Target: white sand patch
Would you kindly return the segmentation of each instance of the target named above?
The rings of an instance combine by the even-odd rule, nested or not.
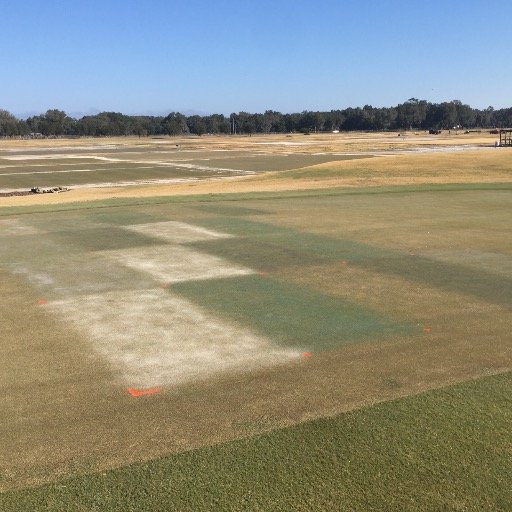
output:
[[[18,176],[48,174],[71,173],[93,172],[104,171],[108,171],[112,170],[108,168],[94,169],[89,169],[74,169],[56,170],[34,171],[22,172],[0,173],[0,176],[11,176],[16,175]]]
[[[57,154],[42,154],[36,155],[26,154],[5,156],[1,157],[6,160],[15,161],[49,160],[70,159],[102,159],[93,155],[81,155],[62,153]]]
[[[102,182],[82,184],[77,183],[66,185],[70,188],[77,189],[104,188],[121,188],[129,186],[142,185],[180,184],[191,183],[196,183],[201,181],[216,182],[241,180],[245,178],[250,178],[250,176],[231,176],[211,177],[206,177],[173,178],[169,179],[144,179],[127,181],[109,182]],[[0,191],[7,192],[14,190],[12,189],[5,189]]]
[[[64,154],[24,155],[18,155],[4,156],[3,159],[12,161],[37,160],[50,160],[69,159],[94,160],[113,163],[138,164],[157,166],[174,167],[186,169],[193,171],[198,170],[208,171],[213,173],[217,172],[228,173],[254,174],[254,172],[241,169],[237,169],[203,166],[192,163],[192,164],[185,163],[181,160],[169,160],[165,161],[159,160],[144,160],[132,159],[128,157],[122,158],[102,156],[91,154],[84,155],[70,154]]]
[[[148,235],[175,243],[183,243],[224,238],[232,238],[232,235],[215,231],[185,223],[173,221],[124,226],[124,228],[146,235]]]
[[[306,146],[310,146],[318,143],[319,142],[314,140],[310,142],[294,142],[284,141],[272,142],[268,141],[264,142],[256,142],[252,144],[256,145],[279,146],[288,146],[295,147]]]
[[[83,152],[97,150],[116,150],[122,148],[122,146],[115,144],[108,144],[98,145],[90,144],[92,145],[76,146],[71,146],[45,147],[41,147],[31,146],[25,149],[31,152],[55,152],[68,151]],[[6,149],[4,150],[0,150],[0,152],[11,153],[19,153],[23,150],[17,149]]]
[[[138,271],[146,272],[162,282],[171,283],[193,280],[199,280],[246,275],[255,273],[253,269],[235,265],[224,259],[177,245],[156,246],[135,248],[100,252],[105,256],[116,261],[121,264]]]
[[[138,388],[179,384],[220,374],[228,371],[261,368],[283,363],[300,356],[299,350],[276,347],[268,340],[247,329],[230,324],[213,316],[187,301],[162,290],[143,290],[130,292],[113,292],[105,294],[81,296],[67,300],[48,302],[47,307],[54,313],[88,336],[96,350],[105,356],[126,385]]]
[[[37,229],[33,227],[25,225],[17,219],[0,219],[0,235],[29,235],[42,234],[46,232]]]

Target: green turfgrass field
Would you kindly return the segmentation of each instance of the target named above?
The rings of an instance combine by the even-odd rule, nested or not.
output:
[[[38,214],[27,208],[0,210],[0,308],[4,330],[0,380],[2,411],[1,489],[5,491],[57,481],[47,488],[7,493],[2,498],[8,510],[24,510],[24,503],[41,503],[51,510],[79,510],[79,500],[87,510],[143,510],[162,500],[179,508],[222,507],[229,509],[308,509],[342,503],[349,509],[472,510],[484,508],[508,510],[504,489],[512,485],[507,408],[509,376],[487,378],[449,390],[369,408],[246,441],[133,466],[103,476],[95,472],[256,434],[509,370],[512,362],[510,335],[512,304],[511,187],[503,185],[314,193],[168,199],[87,204],[56,211],[40,206]],[[281,467],[290,469],[266,496],[262,484]],[[127,389],[159,391],[149,396],[132,397]],[[252,505],[246,489],[253,478],[256,482]],[[58,483],[65,477],[91,473],[72,482]],[[229,491],[232,474],[242,475]],[[169,491],[169,481],[176,482],[176,493]],[[101,489],[95,498],[88,489]]]
[[[512,508],[510,489],[512,466],[510,458],[510,437],[512,379],[509,373],[379,405],[332,418],[318,420],[257,437],[161,458],[147,463],[136,463],[120,469],[62,481],[55,484],[0,495],[2,510],[89,511],[248,510],[325,510],[390,511],[484,510],[507,511]]]

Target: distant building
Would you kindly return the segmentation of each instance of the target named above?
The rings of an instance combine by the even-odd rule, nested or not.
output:
[[[499,146],[512,146],[512,129],[500,129],[499,133],[500,137]]]

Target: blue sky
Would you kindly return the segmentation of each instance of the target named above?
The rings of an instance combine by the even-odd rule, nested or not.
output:
[[[167,113],[173,110],[207,113],[258,112],[270,109],[286,112],[335,109],[368,104],[375,106],[393,106],[413,97],[436,102],[458,99],[477,108],[512,106],[512,65],[509,58],[512,3],[483,0],[404,0],[179,0],[0,0],[0,107],[20,116],[57,107],[71,114],[106,110],[127,113]]]

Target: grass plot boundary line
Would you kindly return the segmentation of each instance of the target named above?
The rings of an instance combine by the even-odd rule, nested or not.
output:
[[[87,210],[99,208],[108,208],[183,203],[233,201],[280,199],[291,199],[307,197],[318,197],[352,195],[364,195],[441,192],[488,191],[512,191],[512,183],[495,182],[497,183],[424,184],[420,185],[403,185],[380,187],[371,187],[328,189],[320,189],[301,191],[254,192],[240,193],[224,193],[189,195],[156,196],[145,198],[116,198],[78,202],[73,202],[56,205],[10,206],[3,207],[0,200],[0,216],[18,215],[66,211]]]

